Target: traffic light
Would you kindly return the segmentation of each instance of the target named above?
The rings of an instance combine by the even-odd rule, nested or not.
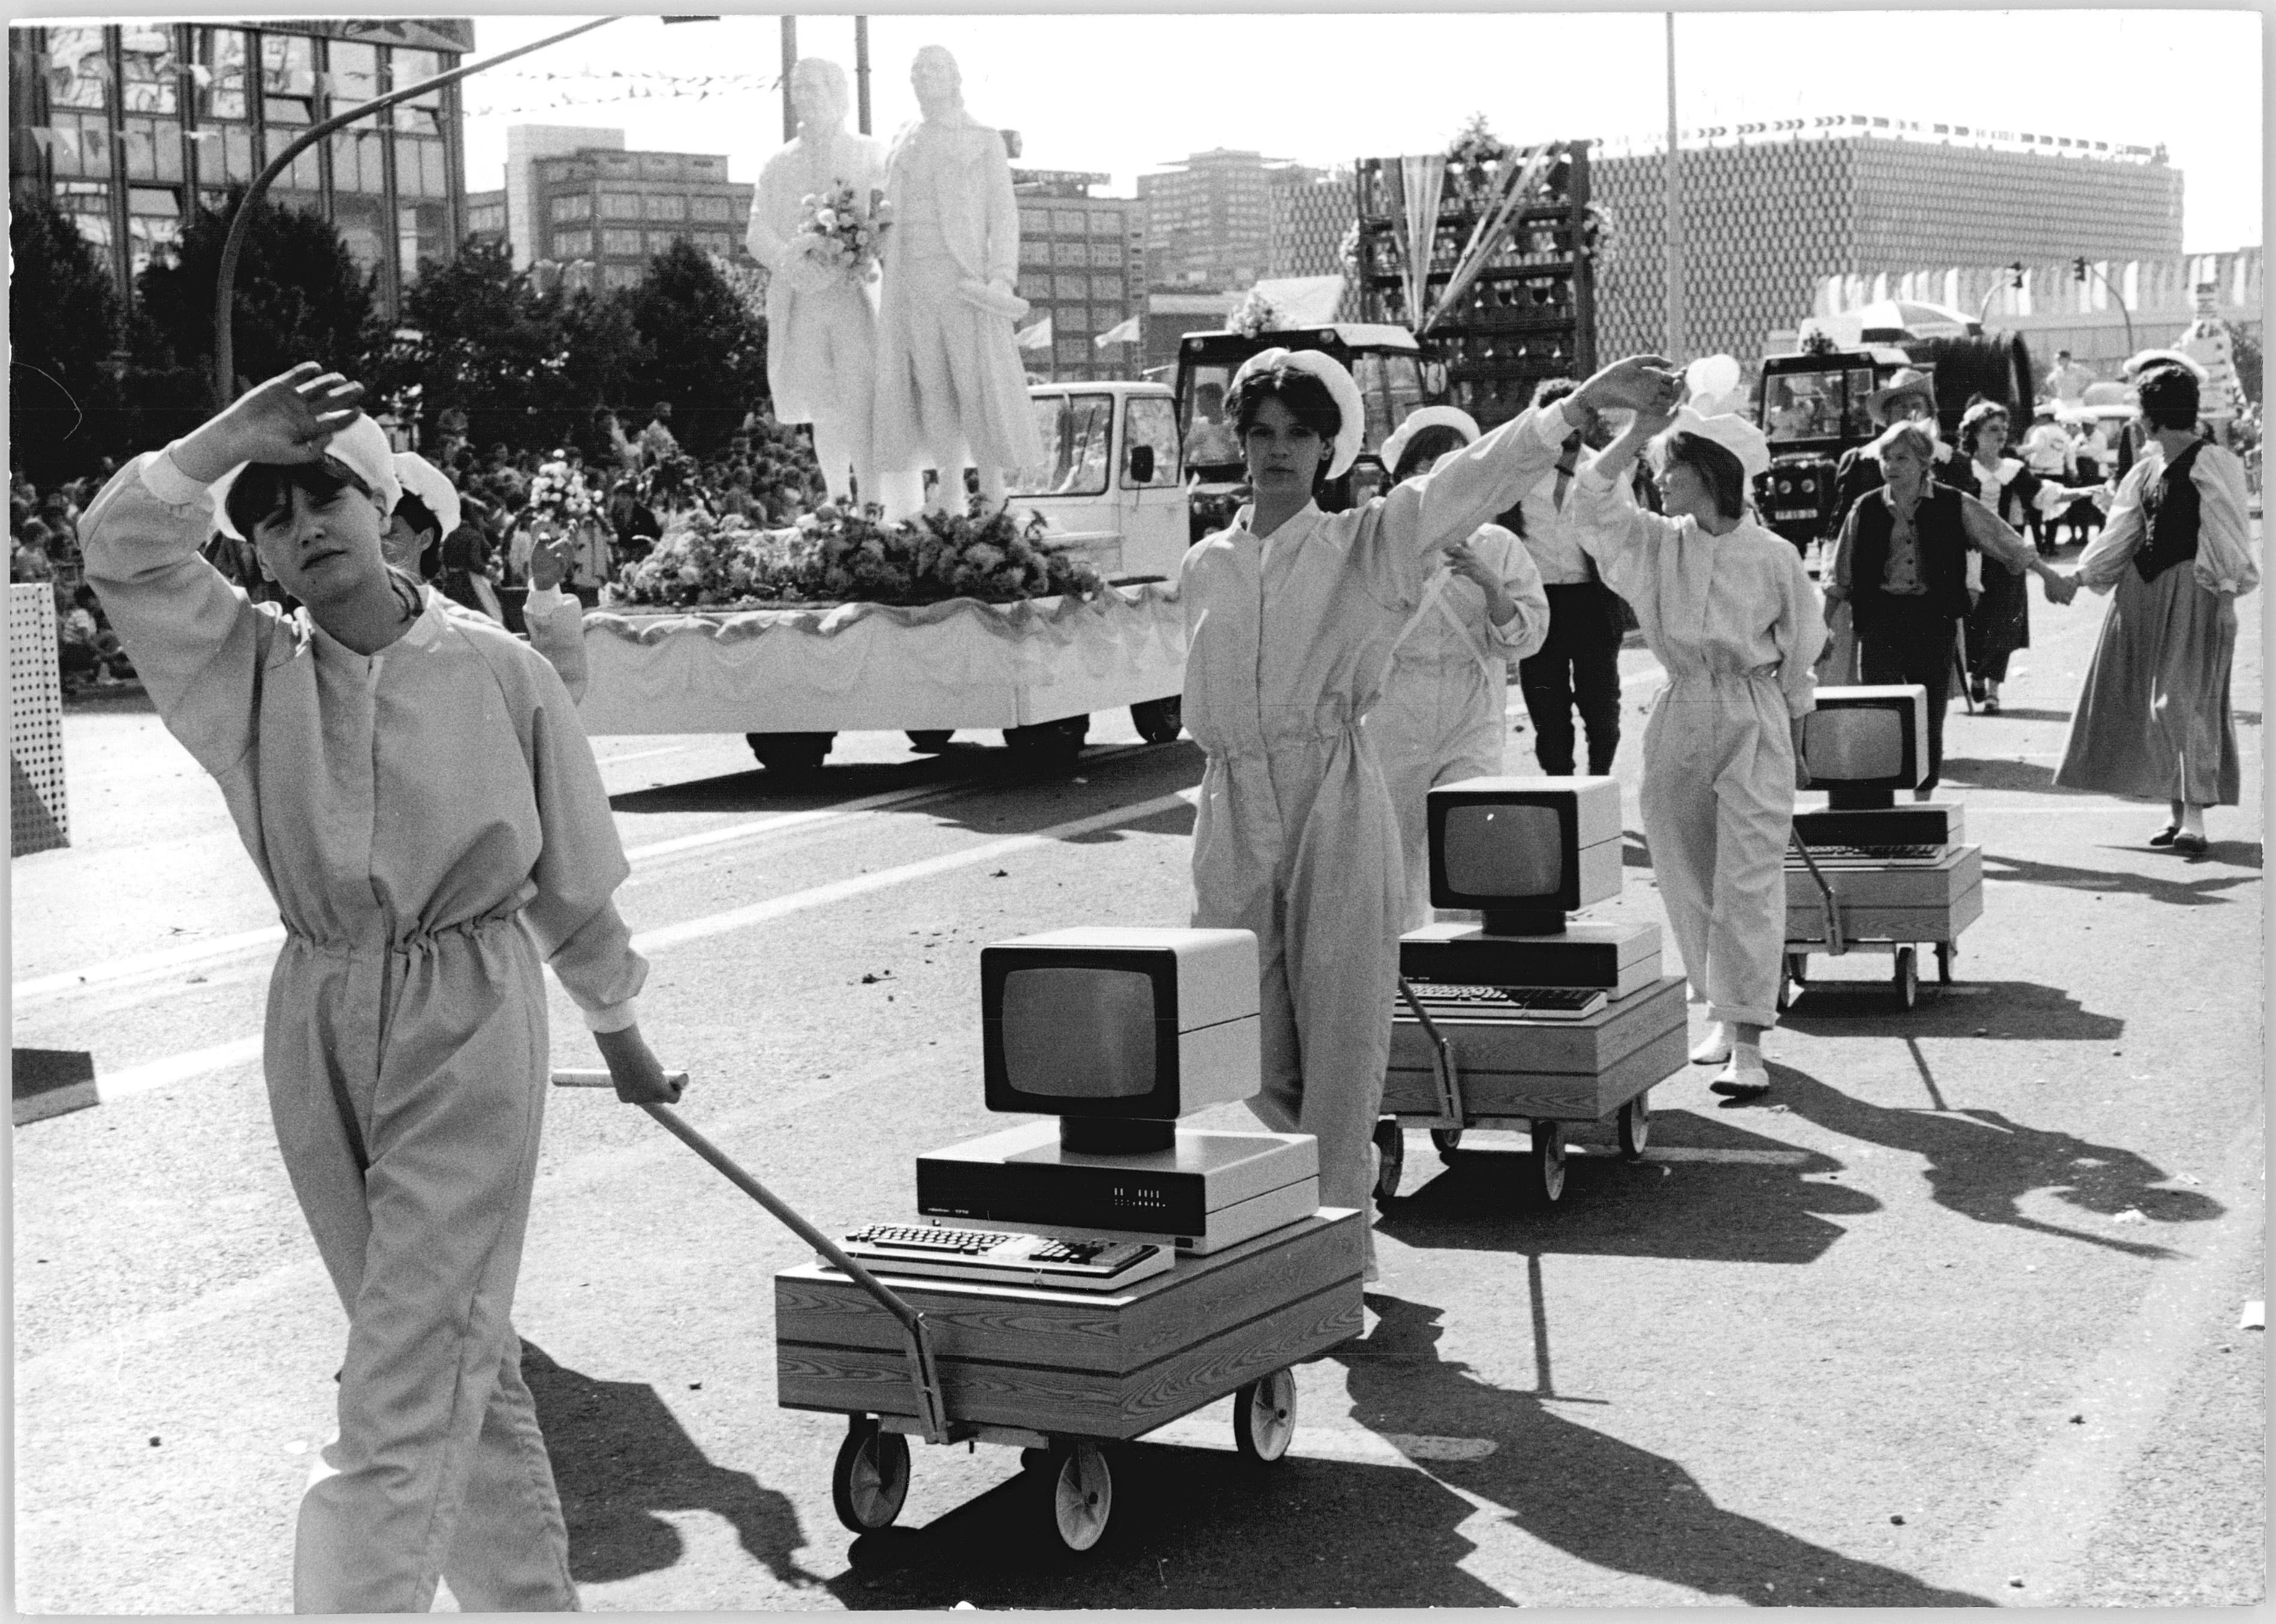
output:
[[[2082,254],[2073,259],[2072,269],[2074,278],[2076,282],[2084,283],[2088,278],[2088,262]]]
[[[2010,262],[2006,268],[2009,277],[2008,285],[2014,289],[2020,290],[2025,286],[2025,267],[2021,261]]]

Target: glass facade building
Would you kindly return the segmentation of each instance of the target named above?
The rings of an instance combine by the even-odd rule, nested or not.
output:
[[[175,240],[196,206],[217,207],[313,124],[375,96],[449,70],[473,49],[473,23],[464,19],[351,19],[313,21],[261,19],[238,23],[129,22],[10,28],[11,196],[49,194],[71,216],[130,295],[135,274]],[[423,262],[449,258],[466,231],[461,102],[455,85],[429,93],[337,133],[298,156],[270,186],[274,202],[322,215],[338,227],[359,264],[376,272],[383,307],[392,313]]]
[[[1089,188],[1109,178],[1105,175],[1015,169],[1013,172],[1020,214],[1020,260],[1017,291],[1033,307],[1020,325],[1028,329],[1049,315],[1053,338],[1050,350],[1022,350],[1020,356],[1027,371],[1055,382],[1133,377],[1138,345],[1098,345],[1093,341],[1143,308],[1145,260],[1143,216],[1135,199],[1090,197]]]

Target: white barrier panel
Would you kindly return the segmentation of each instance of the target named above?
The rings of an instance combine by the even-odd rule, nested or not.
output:
[[[11,807],[11,858],[68,845],[57,626],[53,590],[48,583],[11,583],[9,603]]]

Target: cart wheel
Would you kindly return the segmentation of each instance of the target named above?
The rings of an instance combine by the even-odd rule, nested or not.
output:
[[[1050,769],[1071,764],[1080,756],[1086,741],[1089,719],[1087,714],[1036,725],[1003,730],[1004,743],[1021,762]]]
[[[1294,1435],[1296,1391],[1292,1370],[1283,1368],[1241,1387],[1234,1397],[1233,1429],[1236,1449],[1243,1457],[1263,1464],[1277,1461],[1285,1453]]]
[[[1058,1538],[1071,1552],[1088,1552],[1098,1543],[1106,1529],[1111,1508],[1112,1491],[1111,1474],[1105,1457],[1097,1446],[1088,1441],[1054,1444],[1046,1474],[1051,1516]]]
[[[1798,987],[1807,986],[1809,980],[1809,954],[1805,952],[1793,952],[1787,955],[1787,970],[1794,985]]]
[[[792,777],[817,771],[832,747],[835,735],[831,732],[810,732],[803,733],[747,733],[746,739],[756,759],[770,772]]]
[[[1566,1146],[1562,1124],[1554,1120],[1536,1120],[1530,1124],[1529,1150],[1524,1159],[1526,1170],[1521,1191],[1527,1205],[1540,1208],[1553,1206],[1562,1196],[1566,1171]]]
[[[1152,744],[1163,744],[1175,741],[1182,729],[1182,695],[1172,695],[1165,698],[1134,703],[1130,708],[1133,723],[1142,740]]]
[[[1935,948],[1938,983],[1941,985],[1952,985],[1954,980],[1953,967],[1956,953],[1956,942],[1946,941],[1936,944]]]
[[[921,754],[937,755],[945,752],[953,736],[953,729],[938,729],[935,730],[909,730],[907,736],[913,749]]]
[[[1900,1008],[1909,1011],[1916,1006],[1918,990],[1918,978],[1916,955],[1914,946],[1907,945],[1896,950],[1893,983]]]
[[[883,1529],[892,1524],[905,1500],[910,1482],[910,1455],[907,1440],[900,1433],[884,1430],[871,1416],[855,1415],[837,1456],[832,1473],[832,1497],[835,1511],[845,1527],[858,1534]]]
[[[1457,1128],[1435,1128],[1429,1131],[1433,1144],[1442,1159],[1450,1161],[1460,1144],[1464,1130]]]
[[[1646,1089],[1625,1103],[1620,1109],[1617,1124],[1620,1147],[1623,1156],[1631,1161],[1641,1157],[1648,1145],[1650,1127],[1650,1090]]]
[[[1396,1197],[1403,1169],[1404,1150],[1403,1132],[1396,1118],[1382,1118],[1376,1125],[1372,1139],[1379,1153],[1379,1160],[1375,1186],[1375,1195],[1379,1202],[1387,1202]]]

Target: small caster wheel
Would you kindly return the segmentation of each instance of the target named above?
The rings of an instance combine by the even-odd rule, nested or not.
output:
[[[1559,1201],[1564,1189],[1567,1161],[1565,1138],[1561,1123],[1551,1120],[1534,1120],[1529,1126],[1529,1146],[1523,1160],[1524,1172],[1521,1181],[1521,1192],[1526,1206],[1540,1209],[1549,1209]]]
[[[1431,1142],[1442,1159],[1450,1162],[1460,1145],[1464,1130],[1457,1128],[1435,1128],[1429,1131]]]
[[[872,1416],[854,1415],[837,1456],[832,1473],[832,1504],[842,1524],[855,1534],[866,1533],[891,1526],[905,1501],[910,1481],[910,1454],[907,1440],[900,1433],[884,1430]]]
[[[1053,1527],[1061,1543],[1072,1552],[1087,1552],[1097,1544],[1106,1530],[1112,1503],[1111,1476],[1105,1457],[1096,1445],[1088,1441],[1054,1443],[1045,1475]]]
[[[920,754],[937,755],[944,753],[947,748],[953,736],[953,729],[911,730],[907,735],[912,748]]]
[[[1296,1390],[1292,1370],[1281,1369],[1245,1385],[1237,1392],[1234,1400],[1233,1429],[1236,1449],[1242,1457],[1263,1464],[1281,1459],[1294,1437]]]
[[[1373,1132],[1373,1142],[1379,1154],[1374,1190],[1377,1202],[1389,1202],[1396,1197],[1403,1170],[1404,1150],[1404,1135],[1396,1118],[1385,1118],[1378,1120]]]
[[[1774,1002],[1775,1010],[1781,1014],[1790,1010],[1793,1000],[1793,990],[1789,970],[1782,960]]]
[[[1623,1104],[1619,1112],[1617,1123],[1620,1149],[1624,1157],[1633,1161],[1642,1157],[1648,1145],[1650,1127],[1650,1090],[1646,1089]]]
[[[1956,943],[1946,941],[1935,944],[1938,983],[1941,985],[1952,985],[1954,981],[1953,968],[1956,953]]]
[[[1809,953],[1802,952],[1796,952],[1787,954],[1787,971],[1794,985],[1798,987],[1807,986],[1809,980]]]
[[[1909,1011],[1916,1006],[1918,990],[1918,970],[1916,950],[1910,945],[1898,949],[1896,952],[1893,984],[1900,1008]]]

